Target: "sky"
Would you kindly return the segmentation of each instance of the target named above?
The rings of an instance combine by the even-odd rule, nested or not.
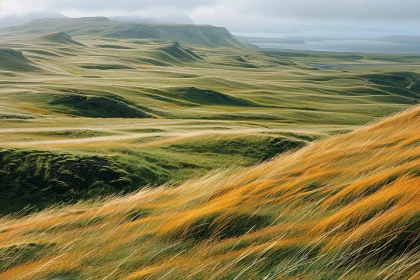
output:
[[[208,24],[226,27],[233,32],[264,33],[285,33],[310,35],[311,31],[321,33],[327,30],[339,29],[337,33],[344,29],[348,32],[371,33],[392,33],[411,34],[420,33],[420,0],[117,0],[0,0],[0,17],[5,17],[13,15],[23,15],[33,13],[61,13],[70,17],[93,16],[137,16],[169,18],[179,15],[187,15],[197,24]]]

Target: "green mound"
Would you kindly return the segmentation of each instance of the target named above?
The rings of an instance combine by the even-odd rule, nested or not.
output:
[[[73,45],[84,46],[83,44],[72,39],[67,33],[63,32],[55,32],[57,33],[52,33],[41,36],[41,40],[42,39],[46,41],[55,43],[60,44],[68,44]]]
[[[39,70],[39,68],[33,65],[31,61],[27,58],[24,56],[22,52],[11,49],[1,49],[0,47],[0,70],[26,72]]]
[[[162,66],[160,67],[168,66],[172,65],[172,64],[159,60],[148,57],[139,57],[141,58],[137,58],[135,62],[141,63],[143,64],[147,64],[155,66]]]
[[[224,136],[215,136],[205,141],[202,139],[198,140],[191,140],[169,146],[170,149],[192,153],[214,154],[235,155],[240,155],[246,158],[250,158],[254,159],[254,163],[256,163],[270,159],[284,152],[301,148],[305,146],[307,142],[291,138],[281,137],[258,136],[252,135],[254,136],[236,136],[232,137]]]
[[[367,80],[367,81],[376,85],[385,92],[413,99],[417,103],[420,99],[420,75],[416,73],[412,72],[392,72],[394,73],[374,74],[363,75],[360,77]]]
[[[43,50],[33,49],[35,50],[31,50],[27,49],[29,50],[24,50],[27,52],[41,55],[49,57],[59,57],[61,56],[53,52]]]
[[[136,166],[135,170],[111,158],[96,156],[85,156],[29,150],[7,149],[0,149],[0,181],[4,183],[0,184],[0,213],[9,213],[20,210],[30,204],[35,207],[40,209],[55,203],[89,198],[101,195],[131,191],[150,183],[159,176],[159,169],[152,170],[149,166]]]
[[[419,89],[416,87],[420,81],[420,75],[416,73],[412,72],[392,72],[394,73],[377,74],[373,74],[363,75],[360,77],[367,79],[372,83],[379,85],[402,87],[409,89],[414,88]]]
[[[106,195],[126,193],[135,191],[142,187],[160,185],[174,179],[188,168],[195,169],[199,166],[178,158],[170,158],[146,152],[135,152],[131,150],[121,150],[115,149],[112,156],[71,153],[55,151],[43,151],[24,149],[12,149],[0,148],[0,216],[19,211],[30,205],[34,210],[48,207],[56,203],[70,203]]]
[[[115,70],[136,69],[134,68],[129,66],[118,64],[97,64],[93,65],[85,65],[79,66],[82,68],[92,70]]]
[[[157,49],[165,53],[175,59],[182,62],[194,61],[198,60],[202,60],[204,59],[190,49],[183,48],[178,42],[175,42],[167,46]]]
[[[112,49],[134,49],[129,47],[124,46],[116,45],[99,45],[97,46],[101,48]]]
[[[166,95],[171,96],[169,97],[180,99],[201,105],[209,105],[232,106],[256,106],[258,105],[249,100],[242,98],[236,97],[226,94],[211,90],[201,89],[194,87],[183,87],[181,88],[174,88],[166,92]]]
[[[62,97],[61,96],[49,103],[52,105],[63,106],[65,109],[55,108],[59,111],[69,114],[86,117],[99,118],[152,118],[153,116],[134,106],[123,101],[108,97],[84,96],[76,94],[73,94]]]

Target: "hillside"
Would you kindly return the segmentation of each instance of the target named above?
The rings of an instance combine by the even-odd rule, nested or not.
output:
[[[17,71],[26,72],[39,70],[29,59],[24,56],[22,52],[7,48],[0,48],[0,70],[13,71]]]
[[[53,33],[50,33],[42,36],[39,38],[48,42],[60,44],[64,44],[64,45],[68,44],[73,45],[83,46],[83,44],[72,39],[69,35],[64,32],[57,32]]]
[[[57,19],[50,19],[34,20],[30,23],[19,26],[6,29],[0,32],[0,34],[7,35],[14,34],[12,35],[38,36],[49,33],[64,32],[71,36],[88,36],[124,39],[158,39],[168,41],[177,41],[182,44],[194,45],[213,48],[215,47],[246,48],[246,46],[238,41],[227,29],[213,26],[183,25],[174,25],[152,24],[117,21],[102,17],[95,18]]]
[[[231,171],[216,173],[195,181],[190,181],[176,188],[163,187],[124,197],[116,197],[43,212],[25,218],[13,217],[3,218],[0,230],[0,278],[29,279],[82,279],[93,278],[128,279],[183,279],[187,277],[195,279],[279,279],[415,279],[418,274],[419,247],[420,149],[420,106],[355,131],[320,141],[298,151],[278,157],[274,160],[240,172]]]

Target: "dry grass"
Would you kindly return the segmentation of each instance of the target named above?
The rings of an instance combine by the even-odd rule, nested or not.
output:
[[[213,173],[202,179],[188,182],[177,188],[163,187],[142,191],[132,195],[88,202],[74,206],[51,209],[28,217],[9,217],[1,219],[0,234],[0,279],[245,279],[415,279],[419,276],[420,172],[420,106],[405,112],[347,134],[333,137],[271,161],[236,173],[229,170]]]

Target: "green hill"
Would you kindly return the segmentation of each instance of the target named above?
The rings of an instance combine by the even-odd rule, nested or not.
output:
[[[51,33],[41,36],[41,40],[42,39],[46,41],[55,43],[60,44],[66,44],[83,46],[83,44],[72,39],[67,33],[63,32],[54,32],[56,33]]]
[[[158,27],[161,37],[166,40],[178,41],[182,43],[187,44],[197,45],[209,47],[221,47],[243,48],[246,46],[239,42],[226,28],[220,27],[208,26],[186,25],[160,25]]]
[[[180,62],[187,61],[203,60],[203,58],[201,57],[193,51],[189,49],[184,48],[177,42],[175,42],[171,44],[163,47],[159,47],[158,50]]]
[[[0,70],[13,71],[25,72],[30,71],[35,71],[40,69],[35,66],[33,65],[31,61],[24,56],[22,52],[7,48],[3,49],[0,48]]]
[[[173,88],[166,90],[162,90],[155,93],[171,98],[189,102],[192,104],[202,105],[225,106],[237,106],[241,107],[245,106],[257,106],[257,104],[247,99],[233,96],[212,90],[200,89],[196,87],[181,87],[177,88]]]
[[[152,116],[140,109],[121,100],[117,100],[110,97],[85,96],[76,94],[70,94],[63,97],[58,97],[49,103],[56,106],[57,106],[57,111],[62,111],[62,112],[74,115],[95,118],[151,118]]]
[[[114,21],[104,17],[94,17],[96,18],[58,19],[46,19],[36,20],[24,25],[7,29],[1,32],[3,34],[17,34],[30,36],[41,35],[48,33],[62,34],[64,32],[71,36],[95,36],[124,39],[159,39],[169,41],[176,41],[185,44],[208,47],[213,47],[246,48],[247,46],[238,41],[227,29],[213,26],[183,25],[162,25]],[[63,35],[59,35],[59,41],[63,40]]]

